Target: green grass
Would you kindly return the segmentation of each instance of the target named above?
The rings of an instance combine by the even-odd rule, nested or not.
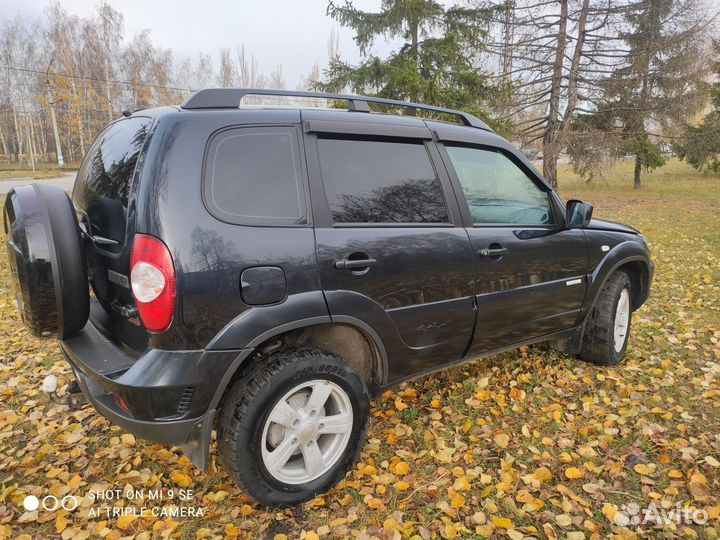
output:
[[[57,163],[37,163],[34,171],[27,163],[14,163],[0,162],[0,180],[19,178],[44,179],[53,178],[77,171],[79,164],[75,163],[67,163],[62,167],[58,166]]]

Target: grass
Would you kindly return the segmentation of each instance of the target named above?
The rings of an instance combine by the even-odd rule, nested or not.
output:
[[[373,404],[369,436],[358,465],[337,488],[300,508],[277,511],[258,506],[233,485],[212,452],[210,472],[197,472],[177,450],[120,437],[122,433],[88,407],[72,412],[48,400],[37,388],[48,373],[58,374],[62,388],[72,377],[54,342],[31,339],[19,321],[10,292],[6,260],[0,263],[0,473],[0,537],[74,538],[103,537],[270,538],[399,537],[462,538],[466,537],[609,538],[717,538],[720,532],[720,254],[720,181],[675,162],[645,177],[643,190],[633,190],[629,164],[619,164],[605,179],[586,184],[562,168],[560,191],[563,198],[582,198],[594,203],[596,217],[625,222],[640,229],[649,241],[657,270],[650,301],[633,315],[633,331],[625,364],[611,368],[594,367],[541,346],[521,349],[418,379],[378,398]],[[67,493],[81,497],[92,487],[176,488],[186,482],[194,491],[191,503],[205,511],[203,519],[116,518],[92,517],[88,499],[74,512],[24,512],[20,506],[25,496]],[[707,524],[623,525],[616,512],[631,502],[671,509],[677,504],[708,513]],[[398,461],[409,463],[407,475],[395,473]],[[142,506],[138,501],[123,500],[124,506]]]
[[[14,163],[0,162],[0,180],[20,178],[43,179],[53,178],[77,171],[79,164],[75,163],[67,163],[61,167],[54,163],[37,163],[34,171],[27,163]]]

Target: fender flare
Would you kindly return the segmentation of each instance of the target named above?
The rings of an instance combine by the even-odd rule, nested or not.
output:
[[[639,262],[643,264],[647,277],[645,290],[640,293],[643,301],[647,298],[654,271],[654,267],[651,261],[646,247],[638,242],[630,241],[624,241],[611,249],[588,277],[588,286],[583,304],[583,311],[587,311],[584,315],[590,312],[594,306],[599,292],[613,273],[620,267],[630,262]]]
[[[568,338],[557,343],[556,347],[568,354],[575,355],[580,353],[583,338],[587,319],[595,304],[599,292],[613,273],[622,266],[628,263],[639,262],[644,265],[647,275],[645,290],[641,292],[642,303],[647,299],[654,272],[654,266],[650,259],[649,253],[646,246],[638,242],[628,240],[620,243],[611,249],[591,273],[587,275],[588,284],[578,322],[574,332]]]

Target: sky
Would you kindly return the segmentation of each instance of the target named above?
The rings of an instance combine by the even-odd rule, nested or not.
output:
[[[339,36],[341,58],[352,62],[359,59],[359,53],[354,43],[352,30],[341,27],[326,14],[327,0],[108,0],[109,4],[124,15],[126,39],[146,29],[150,29],[155,45],[174,50],[176,60],[188,57],[194,58],[201,51],[211,55],[216,63],[221,48],[229,47],[233,50],[243,42],[247,52],[255,55],[262,73],[269,74],[280,64],[283,68],[283,75],[288,88],[294,88],[311,70],[317,60],[322,68],[327,62],[327,45],[332,29],[336,30]],[[0,18],[12,17],[16,14],[38,17],[42,16],[50,0],[0,0]],[[61,4],[70,13],[83,16],[90,15],[99,0],[62,0]],[[358,9],[379,10],[380,0],[355,0],[354,4]],[[375,51],[382,55],[397,47],[397,43],[389,43],[381,39],[376,45]]]

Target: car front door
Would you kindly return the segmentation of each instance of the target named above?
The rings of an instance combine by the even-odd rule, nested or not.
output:
[[[463,226],[454,194],[428,130],[424,126],[405,129],[382,125],[382,136],[377,136],[368,124],[337,123],[310,122],[306,127],[306,151],[310,176],[318,261],[321,283],[334,322],[361,322],[377,333],[386,349],[389,367],[386,380],[394,380],[438,367],[461,357],[470,342],[475,318],[473,307],[474,276],[472,247]]]
[[[440,148],[468,222],[468,231],[476,257],[476,298],[478,315],[473,342],[467,354],[476,355],[527,341],[574,327],[579,314],[586,288],[587,248],[585,236],[581,230],[565,228],[563,218],[549,187],[509,148],[476,145],[445,140]]]

